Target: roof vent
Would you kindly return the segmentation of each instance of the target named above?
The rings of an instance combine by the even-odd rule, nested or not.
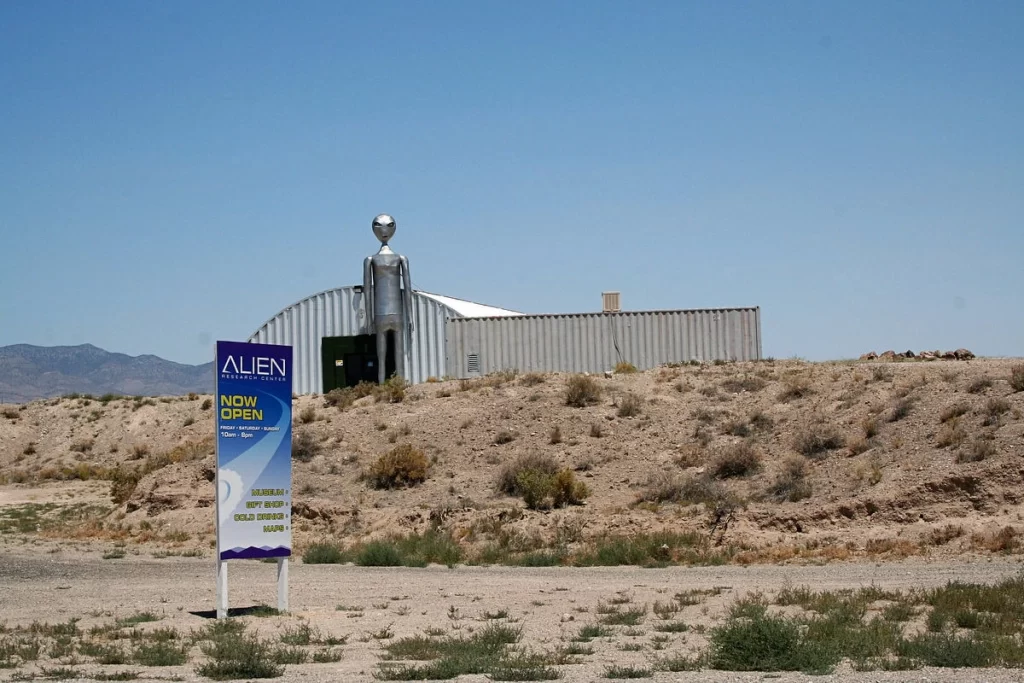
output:
[[[620,292],[602,292],[602,312],[608,313],[611,312],[619,312],[621,309],[620,296]]]

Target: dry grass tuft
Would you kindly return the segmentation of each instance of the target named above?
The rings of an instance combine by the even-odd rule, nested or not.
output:
[[[813,487],[806,481],[807,465],[805,458],[790,455],[783,463],[780,471],[768,489],[768,495],[773,499],[780,502],[784,501],[795,502],[811,497]]]
[[[587,375],[577,374],[568,379],[566,388],[565,397],[566,406],[582,408],[598,403],[600,399],[602,391],[600,386],[595,379]]]
[[[1011,374],[1009,380],[1010,387],[1016,392],[1024,391],[1024,364],[1016,364],[1011,369]]]
[[[784,403],[787,403],[797,399],[805,398],[813,393],[809,380],[806,377],[798,376],[786,380],[783,389],[777,396],[777,400]]]
[[[953,418],[944,425],[937,438],[936,445],[941,448],[952,447],[958,447],[966,440],[967,436],[959,418]]]
[[[520,383],[525,386],[535,386],[546,382],[546,377],[543,373],[531,372],[523,375],[520,379]]]
[[[897,401],[891,410],[886,420],[891,423],[900,421],[909,415],[914,405],[914,399],[908,396],[904,396]]]
[[[720,385],[723,390],[729,393],[757,392],[761,390],[766,386],[767,382],[759,377],[750,375],[745,375],[741,378],[732,377],[725,380]]]
[[[793,448],[799,453],[808,457],[821,457],[830,451],[844,447],[845,439],[830,425],[818,423],[805,428],[797,434],[793,441]]]
[[[617,412],[617,416],[621,418],[634,417],[642,413],[643,405],[643,399],[638,395],[632,392],[628,392],[619,402]]]
[[[974,394],[982,393],[993,385],[993,383],[991,379],[987,377],[981,377],[974,380],[968,385],[967,390],[969,393]]]
[[[940,423],[945,423],[955,418],[957,418],[969,412],[970,406],[962,401],[953,405],[948,406],[941,411],[940,416]]]
[[[633,364],[626,361],[620,361],[615,365],[614,372],[617,374],[634,374],[638,372],[637,368]]]
[[[956,460],[958,463],[975,462],[980,462],[996,454],[996,448],[992,436],[984,435],[975,439],[969,448],[960,450],[957,454]]]
[[[321,451],[321,443],[316,439],[311,431],[307,429],[297,429],[293,431],[292,444],[292,458],[300,462],[308,463]]]
[[[762,458],[757,449],[747,440],[728,447],[721,452],[711,463],[710,470],[712,476],[719,479],[748,476],[760,470]]]

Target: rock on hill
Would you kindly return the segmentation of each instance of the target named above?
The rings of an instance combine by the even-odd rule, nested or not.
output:
[[[80,393],[100,395],[110,393],[128,395],[179,395],[191,392],[208,393],[213,390],[213,363],[196,366],[177,363],[151,355],[132,356],[109,352],[91,345],[43,347],[25,344],[0,347],[0,394],[5,402],[22,402],[74,393]]]

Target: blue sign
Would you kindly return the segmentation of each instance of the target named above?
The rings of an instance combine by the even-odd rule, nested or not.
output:
[[[218,560],[286,557],[291,555],[291,443],[292,421],[292,347],[287,346],[218,341],[216,347],[216,369],[217,533]]]

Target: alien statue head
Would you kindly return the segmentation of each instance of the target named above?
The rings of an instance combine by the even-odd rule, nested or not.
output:
[[[381,214],[374,218],[372,224],[372,229],[375,235],[382,244],[385,246],[395,233],[396,225],[394,218],[386,214]]]

